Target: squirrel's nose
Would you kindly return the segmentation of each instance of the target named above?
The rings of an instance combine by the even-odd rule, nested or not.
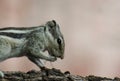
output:
[[[60,56],[61,59],[65,58],[63,57],[65,56]]]

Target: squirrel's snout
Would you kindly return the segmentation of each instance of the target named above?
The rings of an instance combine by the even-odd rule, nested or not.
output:
[[[65,58],[63,57],[65,56],[60,56],[61,59]]]

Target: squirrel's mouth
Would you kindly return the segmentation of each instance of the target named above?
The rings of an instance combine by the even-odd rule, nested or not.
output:
[[[52,56],[56,57],[57,58],[63,59],[64,57],[64,55],[57,53],[59,52],[54,49],[51,50],[48,50],[48,53]]]

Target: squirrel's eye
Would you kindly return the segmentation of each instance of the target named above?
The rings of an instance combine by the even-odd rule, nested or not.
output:
[[[61,42],[61,39],[59,38],[58,37],[57,42],[60,46]]]
[[[53,29],[53,26],[50,26],[51,29]]]

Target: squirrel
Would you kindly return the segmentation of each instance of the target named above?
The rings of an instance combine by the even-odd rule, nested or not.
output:
[[[57,58],[61,58],[62,59],[64,58],[64,54],[65,44],[64,38],[60,30],[60,28],[58,24],[57,24],[55,20],[50,21],[46,22],[46,24],[38,26],[32,27],[18,27],[20,28],[11,27],[1,28],[0,31],[0,62],[1,62],[7,59],[15,57],[20,57],[25,56],[31,61],[37,65],[40,69],[45,68],[44,64],[41,62],[41,58],[42,59],[53,62],[57,60]],[[4,74],[1,70],[0,73],[0,77],[4,77]],[[46,50],[48,53],[48,55],[46,55]]]

